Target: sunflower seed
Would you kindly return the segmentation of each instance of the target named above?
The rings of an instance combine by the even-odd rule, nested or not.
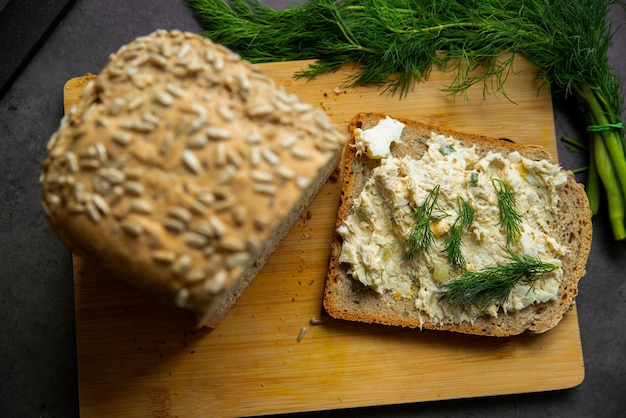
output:
[[[119,132],[114,132],[112,135],[112,140],[119,145],[125,146],[129,144],[132,140],[133,138],[129,133],[123,132],[117,131]]]
[[[225,265],[228,270],[231,270],[237,267],[243,266],[250,258],[250,254],[246,252],[236,252],[236,253],[228,255],[225,260]]]
[[[184,164],[189,170],[195,174],[201,173],[202,168],[200,163],[196,156],[192,151],[188,150],[184,150],[181,155]]]
[[[169,216],[170,216],[175,219],[177,219],[185,223],[187,223],[192,219],[192,215],[190,211],[183,207],[179,206],[176,206],[169,208],[167,212]]]
[[[186,305],[188,301],[190,295],[188,290],[183,288],[177,291],[174,301],[175,306],[181,309],[185,308]]]
[[[189,283],[193,283],[198,282],[206,278],[206,274],[207,275],[205,271],[201,269],[191,269],[184,277],[184,281]]]
[[[124,191],[128,194],[134,196],[140,196],[144,194],[145,190],[143,186],[139,183],[135,181],[128,181],[124,183]]]
[[[106,215],[110,213],[110,208],[108,204],[104,198],[99,194],[94,194],[91,196],[91,200],[95,206],[102,214]]]
[[[121,183],[125,180],[126,176],[124,172],[115,168],[103,168],[98,171],[101,177],[107,181],[112,184],[117,184]]]
[[[171,270],[173,274],[177,276],[181,276],[185,274],[191,268],[192,264],[192,258],[188,255],[184,254],[175,260],[171,265]]]
[[[152,205],[148,201],[141,199],[132,199],[130,203],[129,207],[132,212],[143,214],[149,214],[151,213],[153,209]]]
[[[220,270],[204,283],[203,287],[205,291],[212,293],[217,293],[222,290],[226,281],[228,277],[228,274],[226,270]]]
[[[266,148],[261,151],[261,152],[266,161],[272,165],[276,165],[280,163],[280,157],[275,153],[271,150]]]
[[[135,221],[127,219],[120,221],[120,226],[124,232],[136,238],[137,237],[141,236],[143,233],[143,226],[139,223]]]
[[[186,244],[191,247],[196,248],[201,248],[207,245],[208,241],[207,237],[201,234],[192,232],[187,232],[189,233],[185,233],[184,238]]]
[[[177,219],[169,218],[168,218],[164,221],[163,222],[163,226],[171,232],[175,233],[179,233],[184,231],[188,228],[187,227],[185,223]]]
[[[246,250],[246,245],[243,241],[236,237],[232,236],[224,236],[220,241],[220,246],[223,250],[237,252],[241,252]]]
[[[297,141],[297,136],[294,134],[288,134],[281,140],[280,145],[284,148],[291,148]]]
[[[176,258],[176,253],[172,251],[166,250],[154,250],[151,254],[153,260],[154,260],[160,263],[164,263],[168,264],[173,262]]]
[[[69,171],[74,173],[78,172],[80,167],[79,166],[79,162],[77,156],[71,151],[66,151],[65,153],[65,157],[68,167]]]

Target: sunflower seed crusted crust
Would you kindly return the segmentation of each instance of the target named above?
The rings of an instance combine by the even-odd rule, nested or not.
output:
[[[348,136],[338,132],[325,114],[282,90],[266,75],[229,50],[192,33],[160,30],[127,44],[110,57],[99,75],[85,87],[79,103],[74,106],[50,139],[42,176],[43,208],[54,231],[68,248],[84,257],[97,261],[116,275],[156,294],[178,307],[195,313],[199,326],[215,327],[240,295],[334,169]]]

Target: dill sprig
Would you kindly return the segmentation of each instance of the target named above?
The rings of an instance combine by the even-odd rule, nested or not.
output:
[[[509,244],[516,240],[521,233],[521,227],[522,217],[517,211],[517,204],[515,196],[509,186],[504,182],[502,180],[493,178],[492,183],[497,196],[500,218],[499,225],[503,226],[505,230],[507,239],[507,244]]]
[[[423,204],[416,209],[412,216],[415,222],[407,235],[406,244],[407,249],[403,257],[404,260],[409,260],[419,251],[428,251],[434,242],[434,234],[431,227],[432,220],[440,219],[441,215],[437,216],[433,216],[433,210],[435,209],[440,189],[440,185],[436,185],[429,193]]]
[[[456,72],[453,82],[441,90],[464,96],[470,87],[482,83],[484,94],[492,93],[506,96],[505,85],[516,56],[523,55],[538,68],[538,75],[555,95],[572,96],[581,103],[580,109],[587,125],[618,126],[624,109],[620,77],[610,69],[607,57],[614,29],[607,23],[608,11],[614,6],[625,6],[624,0],[478,0],[469,2],[465,0],[312,0],[290,6],[283,10],[273,10],[254,0],[188,0],[207,36],[234,49],[252,63],[312,59],[317,61],[295,76],[312,78],[325,72],[336,70],[350,62],[358,64],[346,81],[352,85],[379,84],[384,91],[405,96],[415,84],[427,80],[433,67]],[[605,189],[614,239],[626,239],[626,159],[623,128],[605,131],[588,133],[593,145],[589,152],[589,174],[586,188],[593,213],[598,211],[602,188]]]
[[[457,206],[459,214],[455,221],[446,235],[444,251],[451,265],[458,266],[465,271],[466,267],[466,263],[461,250],[462,242],[462,236],[463,230],[469,229],[474,220],[474,210],[470,204],[460,196],[457,196]]]
[[[537,258],[526,255],[520,256],[510,252],[509,257],[510,262],[507,264],[488,267],[479,271],[467,271],[459,278],[442,285],[443,290],[439,292],[440,300],[449,304],[459,306],[475,305],[482,310],[494,303],[505,303],[514,287],[518,285],[527,285],[532,286],[547,273],[555,270],[559,267],[554,264],[543,262]]]

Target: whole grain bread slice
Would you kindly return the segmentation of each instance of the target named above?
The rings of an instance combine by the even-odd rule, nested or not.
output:
[[[343,238],[336,232],[332,248],[323,304],[329,316],[339,319],[404,327],[451,331],[469,334],[492,336],[510,336],[525,332],[542,333],[557,325],[572,305],[578,292],[578,282],[584,274],[592,237],[591,218],[588,202],[583,186],[576,182],[572,173],[567,171],[567,184],[560,188],[559,218],[553,224],[554,236],[567,245],[568,250],[562,258],[563,277],[556,299],[545,303],[535,303],[521,310],[501,314],[496,317],[484,314],[473,322],[445,323],[430,321],[425,313],[415,308],[414,301],[396,297],[390,292],[379,294],[352,278],[347,264],[339,262]],[[514,143],[510,140],[490,138],[456,131],[415,121],[395,118],[406,125],[400,141],[392,143],[391,152],[394,156],[410,155],[415,158],[420,158],[427,148],[426,141],[433,132],[452,136],[466,144],[475,145],[478,155],[484,155],[491,151],[499,152],[516,150],[524,157],[535,160],[551,159],[550,154],[543,149]],[[344,175],[341,198],[337,221],[337,229],[351,212],[354,199],[358,197],[373,170],[380,164],[380,160],[369,159],[365,153],[359,153],[354,145],[354,132],[358,127],[364,130],[374,126],[387,115],[376,113],[360,113],[350,122],[351,142],[344,150]]]

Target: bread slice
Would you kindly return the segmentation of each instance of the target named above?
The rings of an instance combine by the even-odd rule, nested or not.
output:
[[[111,55],[100,74],[84,88],[79,103],[72,108],[50,139],[42,176],[43,207],[52,228],[67,247],[80,256],[96,262],[116,276],[197,317],[197,326],[215,327],[258,272],[301,213],[335,169],[348,136],[337,129],[326,114],[283,90],[267,75],[226,48],[196,34],[160,30],[130,42]]]
[[[484,313],[472,320],[460,321],[430,317],[428,313],[416,307],[415,300],[398,296],[395,292],[388,290],[379,293],[351,277],[349,263],[340,262],[343,242],[342,236],[337,232],[333,243],[323,304],[328,314],[335,318],[363,322],[424,329],[441,330],[488,336],[509,336],[525,332],[542,333],[556,326],[575,300],[580,279],[584,274],[592,237],[591,216],[584,188],[575,181],[571,172],[565,172],[567,177],[566,184],[558,189],[559,200],[554,219],[549,220],[551,236],[566,246],[566,252],[560,258],[563,275],[559,285],[556,299],[545,302],[535,303],[520,310],[499,311],[496,316]],[[401,140],[391,143],[391,155],[400,158],[408,155],[415,159],[421,158],[427,150],[427,142],[433,132],[454,137],[467,147],[475,147],[477,154],[482,157],[491,152],[508,153],[516,151],[524,157],[536,161],[552,159],[544,149],[516,144],[509,140],[489,138],[450,130],[445,128],[409,120],[397,119],[405,124]],[[363,113],[355,116],[350,125],[352,139],[344,153],[344,179],[337,221],[337,230],[355,210],[355,203],[376,168],[381,165],[381,159],[370,159],[362,149],[355,144],[355,130],[372,128],[387,115],[374,113]]]

